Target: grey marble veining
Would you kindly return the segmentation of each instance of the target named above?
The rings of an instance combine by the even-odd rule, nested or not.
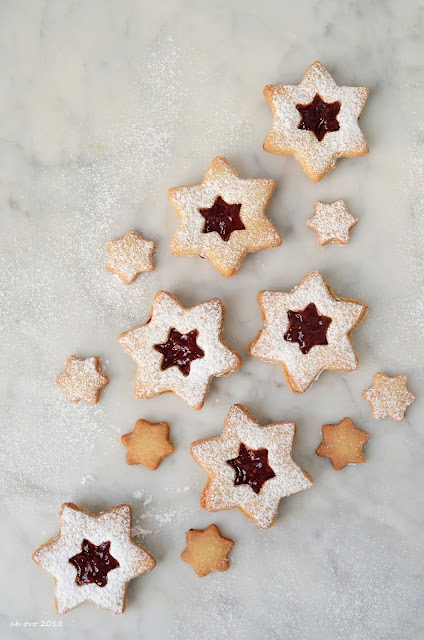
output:
[[[0,5],[1,118],[0,123],[1,229],[0,233],[1,437],[0,455],[3,510],[1,524],[1,638],[131,638],[179,640],[229,638],[280,640],[418,640],[424,636],[423,472],[423,227],[424,141],[423,2],[251,1],[182,2],[9,0]],[[293,458],[314,477],[314,488],[283,500],[275,527],[262,532],[237,512],[210,514],[197,506],[205,477],[188,452],[195,438],[219,433],[230,404],[244,403],[262,423],[286,418],[299,426]],[[153,295],[160,288],[170,290],[188,305],[218,295],[227,307],[226,339],[243,356],[243,366],[235,376],[214,380],[204,408],[197,413],[171,394],[147,401],[134,399],[135,366],[116,341],[118,334],[146,320]],[[361,366],[351,374],[324,373],[305,395],[292,395],[278,366],[250,358],[244,349],[261,325],[255,293],[262,288],[288,290],[313,268],[320,269],[337,294],[363,300],[370,312],[353,339]],[[134,536],[157,558],[157,569],[130,584],[127,612],[121,618],[87,604],[61,617],[54,612],[53,579],[30,560],[31,551],[56,532],[60,503],[70,500],[96,512],[124,501],[134,506]],[[283,246],[249,256],[237,276],[225,281],[207,261],[171,257],[168,243],[178,221],[167,200],[167,187],[198,182],[213,156],[226,155],[244,176],[276,178],[277,188],[268,213],[283,236]],[[271,82],[299,83],[307,65],[319,58],[339,84],[368,85],[371,93],[360,122],[372,152],[361,159],[343,160],[319,185],[310,182],[294,159],[269,155],[261,149],[272,119],[261,89]],[[134,227],[157,242],[156,270],[128,288],[104,269],[107,241]],[[178,557],[185,545],[184,531],[215,522],[235,541],[229,572],[200,579]],[[140,418],[169,421],[176,450],[156,472],[126,465],[120,438]],[[70,353],[100,356],[111,382],[95,406],[69,406],[54,381]],[[365,464],[334,472],[328,460],[315,457],[321,425],[347,416],[370,433]],[[416,400],[403,422],[373,421],[361,395],[378,369],[390,374],[405,373]],[[318,247],[314,233],[304,228],[316,200],[332,201],[342,196],[359,221],[347,247]],[[61,623],[61,628],[40,628],[41,619]]]

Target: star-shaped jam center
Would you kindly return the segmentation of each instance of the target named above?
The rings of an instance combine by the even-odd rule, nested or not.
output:
[[[206,221],[203,228],[203,233],[209,233],[214,231],[218,232],[222,239],[227,242],[230,238],[233,231],[246,229],[240,217],[241,204],[228,204],[219,195],[215,201],[211,208],[200,208],[199,211]]]
[[[310,303],[304,310],[295,311],[289,310],[287,313],[289,321],[289,329],[284,335],[284,339],[289,342],[297,342],[302,353],[307,354],[312,347],[319,345],[328,345],[326,334],[332,319],[326,316],[319,315],[316,307],[314,303]]]
[[[250,449],[243,443],[240,443],[239,454],[236,458],[225,461],[235,469],[236,473],[234,483],[236,485],[248,484],[253,490],[258,495],[264,483],[276,475],[268,463],[268,450],[264,448],[256,450]]]
[[[319,94],[316,94],[312,102],[306,105],[297,104],[296,109],[300,112],[302,119],[297,129],[312,131],[320,142],[327,133],[337,131],[341,128],[336,117],[340,110],[341,105],[338,101],[331,103],[326,103]]]
[[[107,576],[108,572],[119,567],[119,563],[109,552],[111,541],[104,542],[97,546],[85,538],[82,543],[82,551],[68,560],[76,567],[77,573],[75,581],[77,585],[81,586],[87,584],[95,583],[100,587],[104,587],[107,583]]]
[[[170,328],[167,342],[154,345],[154,349],[163,355],[161,369],[164,370],[176,365],[184,376],[188,376],[190,372],[191,362],[204,357],[205,353],[197,344],[198,330],[193,330],[184,334],[182,334],[174,328]]]

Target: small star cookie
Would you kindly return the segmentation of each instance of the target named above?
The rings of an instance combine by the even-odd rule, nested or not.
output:
[[[105,266],[108,271],[118,274],[123,282],[128,285],[135,281],[141,273],[148,273],[154,270],[153,254],[155,250],[155,242],[145,240],[141,234],[134,230],[130,230],[125,235],[118,239],[110,241],[107,246],[109,254],[109,258]]]
[[[241,179],[239,173],[225,158],[216,157],[207,170],[201,184],[171,188],[169,192],[169,199],[180,220],[180,225],[171,242],[171,253],[180,256],[199,256],[208,258],[223,276],[229,277],[237,273],[246,255],[253,252],[281,245],[281,237],[265,214],[267,208],[275,187],[275,181],[271,179]]]
[[[94,404],[98,403],[100,391],[109,383],[108,377],[101,373],[99,369],[100,362],[98,356],[94,356],[84,359],[73,355],[68,357],[65,371],[56,377],[57,384],[65,389],[67,401],[73,403],[84,401]]]
[[[223,572],[229,570],[229,561],[227,557],[228,553],[234,547],[234,542],[230,539],[222,536],[219,529],[215,524],[212,524],[205,529],[191,529],[186,532],[186,536],[187,548],[182,552],[181,556],[182,560],[192,565],[196,573],[199,577],[203,577],[207,575],[212,571]]]
[[[189,308],[184,307],[174,296],[164,291],[159,291],[155,296],[152,306],[150,319],[145,324],[130,330],[120,335],[119,340],[122,346],[137,363],[138,367],[135,394],[138,398],[149,398],[171,390],[195,409],[201,409],[208,391],[212,377],[228,375],[240,368],[241,360],[238,354],[228,347],[222,338],[225,312],[222,302],[217,298],[210,300]]]
[[[358,120],[365,105],[369,91],[368,87],[359,87],[337,86],[333,79],[320,62],[316,61],[308,67],[299,86],[283,85],[267,85],[264,90],[265,97],[271,108],[274,120],[271,130],[264,143],[264,149],[272,153],[286,155],[293,155],[313,182],[317,182],[333,169],[340,157],[357,157],[368,153],[368,146],[358,124]]]
[[[156,470],[159,466],[163,459],[170,455],[174,452],[174,447],[169,438],[169,426],[166,422],[152,423],[146,420],[140,419],[136,422],[133,432],[121,436],[121,442],[127,449],[126,461],[128,465],[142,464],[151,470]]]
[[[335,242],[341,245],[347,245],[349,241],[349,231],[357,224],[358,219],[350,214],[347,209],[343,198],[331,203],[315,202],[315,214],[307,220],[306,227],[316,232],[318,243],[323,246],[331,242]]]
[[[132,510],[128,504],[122,504],[98,515],[94,515],[72,503],[64,503],[59,514],[59,534],[42,545],[34,552],[32,558],[40,566],[53,575],[56,587],[55,600],[57,612],[62,615],[88,600],[119,615],[125,611],[127,585],[130,580],[154,568],[156,563],[154,559],[146,550],[131,539]]]
[[[260,291],[258,296],[264,327],[247,349],[252,356],[281,365],[291,390],[297,393],[304,393],[316,378],[325,370],[352,371],[358,367],[358,360],[354,352],[350,336],[366,315],[367,307],[362,303],[349,299],[337,298],[318,270],[306,275],[297,287],[288,293],[282,292]]]
[[[229,411],[221,435],[192,442],[191,453],[196,462],[208,473],[208,480],[201,497],[200,503],[202,507],[212,512],[231,509],[236,507],[254,523],[265,530],[273,525],[277,516],[279,503],[282,498],[311,487],[313,479],[291,459],[296,430],[296,424],[289,422],[281,422],[261,427],[246,408],[241,405],[233,405]]]
[[[372,411],[372,418],[376,420],[388,417],[400,422],[404,417],[405,411],[416,399],[414,395],[408,391],[406,386],[407,380],[406,375],[401,374],[391,378],[378,371],[374,377],[373,386],[363,391],[362,395],[366,401],[370,403]]]
[[[348,464],[365,463],[365,459],[363,454],[363,450],[369,438],[369,434],[366,432],[357,428],[350,418],[345,418],[336,424],[326,424],[322,426],[322,441],[316,450],[316,455],[330,460],[332,465],[335,470],[341,470]]]

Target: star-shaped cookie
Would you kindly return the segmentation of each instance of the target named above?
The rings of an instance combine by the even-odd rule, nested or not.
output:
[[[367,307],[360,302],[336,297],[319,271],[313,271],[306,275],[297,287],[288,293],[283,292],[261,291],[258,296],[264,327],[253,342],[248,345],[248,351],[252,356],[281,365],[291,390],[297,393],[303,393],[324,370],[351,371],[357,368],[358,360],[354,352],[350,336],[366,315]]]
[[[140,233],[134,230],[130,230],[125,235],[118,239],[110,241],[107,246],[109,254],[109,258],[105,266],[108,271],[118,274],[124,283],[128,285],[135,281],[141,273],[148,273],[154,270],[153,254],[155,250],[155,243],[144,239]]]
[[[59,534],[42,545],[33,553],[33,561],[52,574],[56,585],[55,599],[57,612],[63,614],[85,602],[90,601],[115,613],[123,613],[125,609],[127,585],[130,580],[154,568],[155,560],[146,550],[131,539],[132,510],[128,504],[122,504],[98,515],[94,515],[72,503],[64,503],[59,514]]]
[[[332,465],[335,470],[343,469],[348,464],[365,463],[365,459],[363,454],[363,450],[369,438],[369,434],[366,432],[357,428],[350,418],[345,418],[336,424],[326,424],[322,426],[322,441],[316,450],[316,455],[330,460]]]
[[[241,367],[241,359],[224,341],[222,336],[225,312],[222,302],[217,298],[210,300],[189,308],[184,307],[174,296],[164,291],[159,291],[155,296],[152,306],[150,318],[147,323],[121,334],[119,340],[122,346],[138,364],[135,394],[137,398],[149,398],[171,390],[195,409],[200,409],[203,405],[212,377],[229,375]]]
[[[186,536],[187,548],[182,552],[181,556],[182,560],[192,565],[196,573],[199,577],[203,577],[207,575],[212,571],[224,572],[228,570],[229,566],[228,553],[234,547],[234,542],[230,539],[222,536],[219,529],[215,524],[212,524],[205,529],[191,529],[186,532]]]
[[[317,240],[320,245],[324,246],[331,242],[335,242],[341,245],[347,245],[349,241],[349,231],[357,224],[358,219],[350,214],[343,199],[340,199],[332,203],[315,202],[315,214],[307,220],[306,227],[317,233]]]
[[[316,61],[308,67],[300,85],[267,85],[264,90],[265,97],[271,108],[273,116],[273,126],[264,143],[264,149],[272,153],[286,155],[294,155],[312,181],[317,182],[333,169],[340,157],[357,157],[368,153],[368,147],[364,136],[359,127],[358,120],[368,97],[369,89],[364,87],[337,86],[333,79],[320,62]]]
[[[191,446],[191,453],[196,462],[208,473],[208,481],[203,491],[200,503],[202,507],[212,512],[231,509],[236,507],[253,522],[262,528],[267,529],[273,525],[277,515],[280,499],[313,486],[312,479],[291,458],[296,432],[296,424],[289,422],[281,422],[261,427],[246,408],[241,405],[233,405],[229,411],[220,436],[195,441]]]
[[[56,380],[57,384],[65,389],[67,401],[73,403],[84,401],[95,405],[98,401],[100,392],[109,382],[108,377],[101,373],[99,369],[100,363],[98,356],[89,357],[85,359],[73,355],[68,357],[65,371],[57,376]]]
[[[388,417],[400,422],[404,417],[405,411],[416,399],[414,395],[408,391],[406,384],[407,380],[406,375],[401,374],[391,378],[380,372],[377,372],[374,377],[373,386],[363,391],[362,396],[370,403],[372,412],[372,418],[376,420]]]
[[[201,184],[171,188],[169,192],[169,199],[180,220],[180,225],[171,242],[171,253],[180,256],[200,256],[209,259],[223,276],[229,277],[237,273],[246,255],[259,250],[281,245],[281,237],[265,214],[267,208],[275,187],[275,181],[271,179],[241,179],[239,173],[225,158],[216,157],[207,170]]]
[[[174,447],[169,438],[169,426],[166,422],[152,423],[146,420],[140,419],[136,422],[133,432],[121,436],[121,441],[127,449],[126,461],[128,465],[142,464],[151,470],[156,470],[159,466],[163,459],[170,455],[174,452]]]

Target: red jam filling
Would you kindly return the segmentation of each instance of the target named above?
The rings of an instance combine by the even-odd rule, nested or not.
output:
[[[214,231],[218,232],[222,239],[227,242],[230,238],[233,231],[246,229],[240,218],[240,214],[241,204],[227,204],[219,195],[215,201],[211,208],[200,208],[199,211],[206,221],[203,228],[203,233],[209,233]]]
[[[107,576],[108,572],[119,567],[119,563],[109,552],[111,541],[104,542],[97,546],[93,544],[85,538],[82,543],[82,551],[68,560],[76,567],[77,573],[75,581],[77,585],[82,586],[82,585],[95,583],[100,587],[104,587],[107,583]]]
[[[154,349],[163,355],[161,369],[165,370],[173,366],[177,366],[184,376],[188,376],[190,372],[191,362],[204,357],[205,353],[197,344],[198,330],[193,330],[183,335],[174,328],[170,328],[167,342],[154,345]]]
[[[320,142],[327,133],[337,131],[341,128],[336,117],[340,110],[341,104],[337,101],[333,103],[327,103],[323,101],[319,94],[316,94],[312,102],[306,105],[297,104],[296,109],[300,112],[302,119],[297,129],[312,131]]]
[[[241,442],[239,450],[239,455],[235,458],[225,462],[235,469],[235,473],[234,485],[248,484],[253,490],[258,495],[264,483],[276,475],[268,463],[268,450],[264,448],[256,450],[250,449]]]
[[[312,347],[319,345],[328,345],[326,334],[329,326],[332,320],[328,317],[319,315],[316,307],[314,303],[310,303],[304,310],[295,311],[289,310],[287,313],[289,321],[289,326],[288,330],[284,335],[284,339],[289,342],[294,342],[298,343],[300,349],[303,354],[307,354]]]

